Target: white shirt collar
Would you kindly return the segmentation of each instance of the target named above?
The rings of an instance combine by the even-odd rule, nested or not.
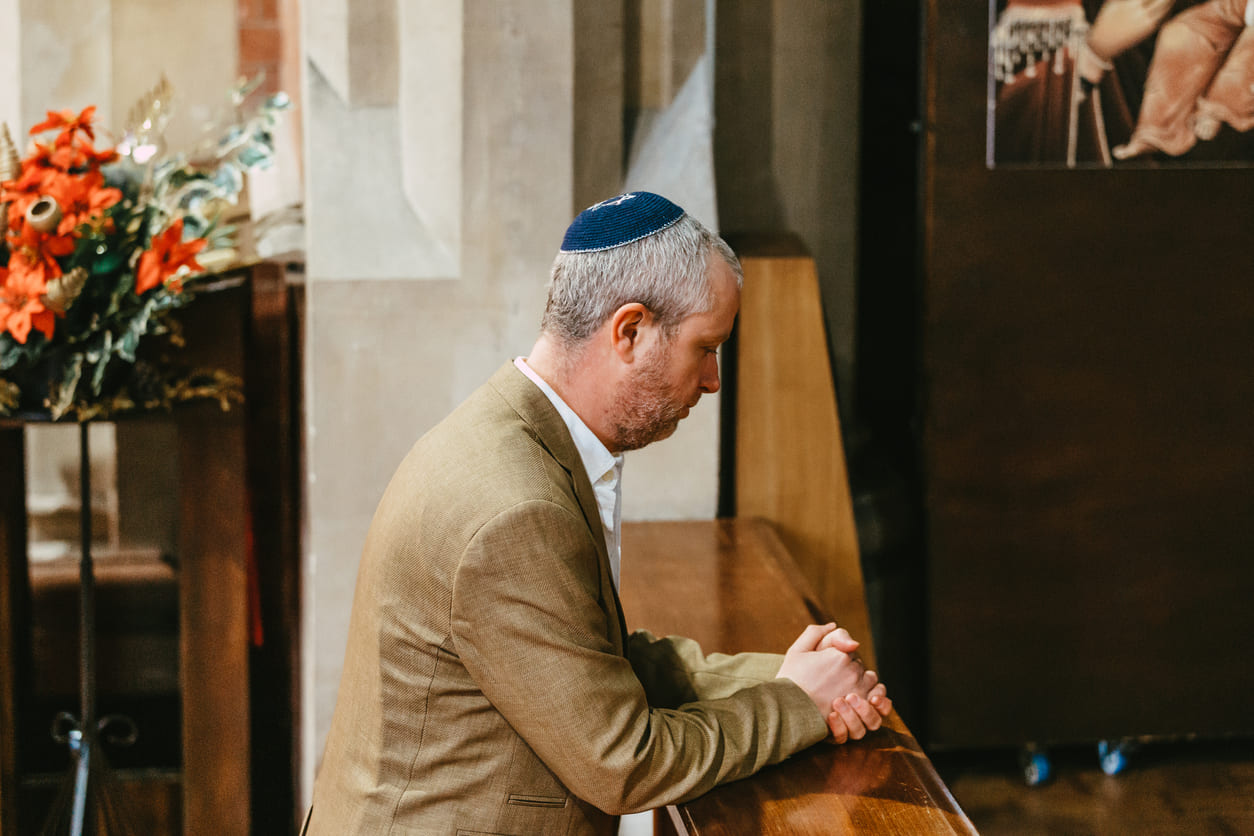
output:
[[[622,462],[622,456],[614,456],[563,399],[533,370],[527,365],[524,358],[518,357],[514,362],[516,367],[537,385],[555,407],[570,431],[575,444],[590,480],[594,485],[606,472]]]

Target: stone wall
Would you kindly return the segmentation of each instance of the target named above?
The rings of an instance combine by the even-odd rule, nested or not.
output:
[[[723,229],[730,232],[792,232],[798,234],[816,260],[843,415],[851,415],[856,317],[857,222],[861,69],[861,3],[854,0],[721,0],[717,4],[715,107],[715,163],[719,213]],[[903,20],[902,49],[915,49],[913,29]]]

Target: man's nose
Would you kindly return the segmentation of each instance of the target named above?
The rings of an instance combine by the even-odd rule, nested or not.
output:
[[[720,387],[720,382],[718,360],[717,354],[711,354],[708,359],[703,365],[700,386],[701,391],[708,393],[713,393],[718,391]]]

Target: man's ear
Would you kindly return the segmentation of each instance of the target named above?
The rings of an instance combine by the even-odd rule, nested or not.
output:
[[[640,349],[644,330],[653,324],[653,314],[643,303],[633,302],[624,305],[615,311],[611,318],[611,341],[615,354],[624,362],[632,362]]]

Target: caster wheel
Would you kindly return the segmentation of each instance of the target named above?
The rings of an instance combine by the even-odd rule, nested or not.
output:
[[[1028,746],[1021,752],[1020,763],[1023,772],[1025,783],[1029,786],[1037,786],[1049,780],[1052,772],[1051,762],[1045,751],[1034,746]]]
[[[1097,749],[1102,771],[1109,776],[1114,776],[1124,771],[1128,763],[1128,756],[1131,746],[1125,741],[1104,741],[1099,741]]]

